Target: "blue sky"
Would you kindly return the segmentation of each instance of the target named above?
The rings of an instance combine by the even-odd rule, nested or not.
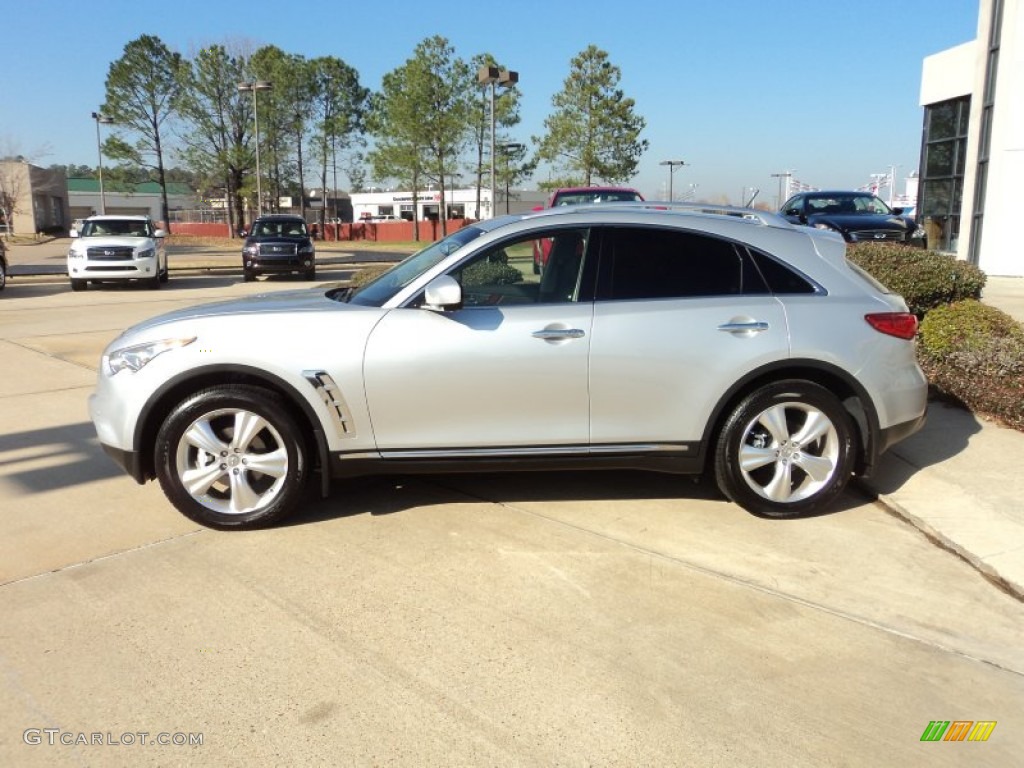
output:
[[[107,70],[130,40],[152,33],[185,56],[210,43],[270,44],[307,57],[336,55],[358,70],[364,87],[379,89],[383,74],[404,63],[420,40],[438,33],[448,39],[463,59],[487,51],[520,74],[523,119],[511,139],[524,142],[541,133],[554,94],[561,89],[571,58],[591,44],[601,47],[622,71],[621,86],[648,124],[643,135],[651,144],[632,183],[650,198],[665,198],[668,172],[660,160],[681,159],[689,164],[674,173],[675,195],[697,183],[696,196],[710,200],[725,194],[737,202],[743,187],[760,187],[760,200],[774,202],[779,183],[770,174],[793,169],[795,178],[818,187],[857,187],[896,164],[898,179],[918,167],[922,112],[918,104],[922,58],[975,37],[979,0],[865,0],[857,1],[665,0],[561,0],[476,3],[386,2],[285,2],[102,0],[87,4],[77,0],[0,0],[5,32],[0,54],[4,76],[0,94],[0,151],[13,148],[42,165],[54,163],[97,164],[95,125],[89,115],[102,103]]]

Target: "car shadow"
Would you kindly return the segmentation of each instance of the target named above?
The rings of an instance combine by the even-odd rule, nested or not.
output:
[[[862,485],[868,486],[879,494],[890,494],[896,492],[921,470],[942,463],[966,450],[972,437],[980,431],[981,427],[975,415],[969,410],[957,404],[941,399],[930,399],[928,405],[926,424],[917,433],[895,445],[880,457],[874,475]]]
[[[25,491],[34,493],[65,489],[95,481],[124,475],[101,448],[93,425],[89,421],[72,424],[0,435],[0,477],[19,486]]]
[[[625,504],[636,501],[655,500],[718,502],[724,507],[731,504],[720,492],[712,478],[626,470],[608,471],[556,471],[421,475],[368,476],[333,482],[331,495],[324,500],[311,493],[309,501],[297,512],[281,522],[281,526],[305,525],[359,515],[387,515],[414,511],[419,508],[440,504],[479,502],[507,505],[535,502],[559,502],[616,501]],[[789,520],[771,520],[781,524],[841,513],[863,505],[870,498],[856,489],[848,489],[836,502],[823,512]]]

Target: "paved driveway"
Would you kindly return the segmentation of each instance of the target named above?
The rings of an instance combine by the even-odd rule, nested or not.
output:
[[[138,487],[101,454],[84,406],[101,348],[128,324],[162,310],[299,283],[244,284],[227,277],[176,278],[160,292],[116,288],[72,294],[63,283],[19,283],[0,303],[0,765],[730,765],[770,766],[1015,764],[1024,750],[1023,606],[884,511],[848,493],[834,514],[801,521],[763,521],[722,500],[710,485],[668,476],[622,473],[376,478],[336,484],[331,499],[312,501],[285,526],[266,531],[222,533],[198,528],[174,511],[154,484]],[[920,743],[930,720],[996,720],[997,725],[986,743]]]

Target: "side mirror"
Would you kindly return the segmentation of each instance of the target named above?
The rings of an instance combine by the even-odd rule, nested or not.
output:
[[[461,308],[463,299],[461,286],[455,279],[448,275],[443,275],[434,279],[426,286],[424,294],[424,309],[436,311],[449,311]]]
[[[893,214],[898,216],[903,214],[904,208],[902,207],[896,207],[892,209]]]
[[[166,231],[162,229],[157,229],[154,233],[154,237],[157,238],[162,238],[166,237]]]
[[[69,232],[69,237],[73,239],[80,237],[79,233],[77,229],[72,228]]]

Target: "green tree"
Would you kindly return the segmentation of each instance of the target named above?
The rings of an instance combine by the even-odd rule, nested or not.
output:
[[[247,141],[252,124],[247,108],[247,94],[238,91],[237,84],[250,78],[244,56],[231,54],[223,45],[211,45],[200,50],[182,73],[182,96],[180,100],[180,114],[187,124],[187,130],[182,131],[183,157],[197,176],[197,188],[224,187],[228,208],[229,229],[233,233],[242,227],[243,207],[242,203],[243,175],[248,168],[249,156]]]
[[[471,103],[471,137],[470,141],[473,158],[471,169],[475,177],[476,193],[476,205],[475,218],[480,218],[481,202],[481,192],[485,173],[489,172],[489,163],[485,164],[485,158],[490,152],[490,85],[477,84],[478,93]],[[520,93],[516,85],[496,93],[494,112],[497,144],[506,145],[511,141],[506,131],[520,123]],[[481,67],[494,67],[504,69],[490,53],[483,53],[473,57],[470,64],[472,73],[478,72]],[[499,155],[495,173],[500,177],[503,167],[507,170],[509,157]],[[515,159],[517,163],[522,162],[522,157],[518,155]],[[520,170],[526,170],[527,166],[520,164]],[[510,180],[498,178],[503,184]],[[516,179],[529,174],[519,174]]]
[[[181,85],[181,72],[185,65],[179,53],[172,52],[157,36],[143,35],[125,45],[122,57],[110,65],[107,76],[105,102],[100,111],[114,120],[118,131],[104,142],[104,152],[110,158],[153,169],[162,192],[162,217],[168,232],[170,228],[164,161],[165,150],[163,139],[165,123],[175,112]],[[122,130],[136,137],[135,144],[130,144],[120,136]]]
[[[287,53],[275,46],[264,46],[255,52],[250,61],[251,71],[255,79],[270,81],[273,85],[272,90],[260,92],[258,101],[261,154],[265,174],[270,176],[272,190],[272,209],[277,210],[279,198],[285,193],[298,197],[301,215],[305,216],[305,171],[303,163],[303,147],[309,128],[313,89],[311,64],[301,55]],[[248,118],[252,119],[251,104]]]
[[[439,212],[442,235],[447,233],[446,180],[455,174],[459,153],[464,143],[469,124],[471,99],[474,92],[474,82],[469,65],[454,56],[454,50],[445,38],[436,35],[418,44],[412,57],[400,67],[385,75],[382,90],[372,101],[368,128],[378,141],[370,156],[377,178],[394,178],[412,183],[414,211],[421,177],[427,176],[438,181],[440,193]],[[418,240],[419,232],[417,223],[414,228],[414,235]]]
[[[537,157],[554,165],[563,176],[553,184],[591,184],[598,180],[608,183],[622,183],[635,174],[641,156],[648,146],[648,141],[638,138],[646,123],[634,110],[635,102],[618,87],[622,72],[608,61],[608,53],[592,45],[572,59],[569,73],[562,90],[553,96],[552,103],[555,110],[544,122],[546,135],[532,138],[538,144]]]
[[[364,120],[369,91],[360,85],[357,71],[336,57],[322,57],[310,61],[312,87],[311,94],[311,103],[316,124],[315,151],[320,163],[320,175],[321,187],[324,191],[324,207],[321,214],[321,232],[326,221],[327,211],[327,172],[329,163],[334,161],[336,173],[336,154],[339,149],[346,150],[359,142],[364,128]]]

